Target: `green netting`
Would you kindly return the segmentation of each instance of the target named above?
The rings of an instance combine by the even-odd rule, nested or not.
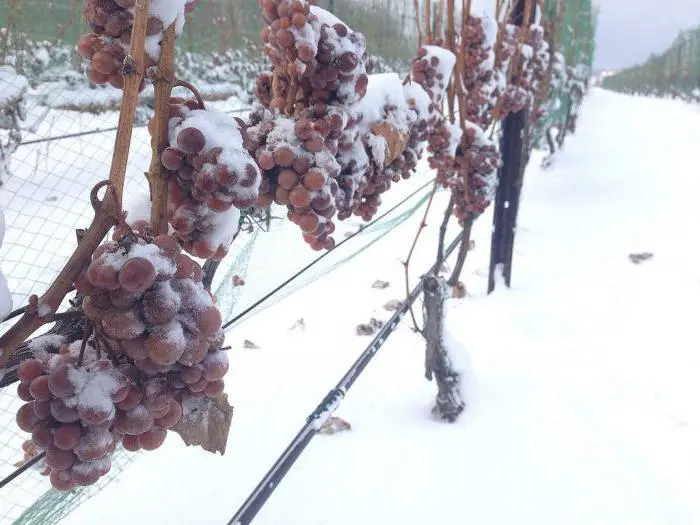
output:
[[[115,479],[135,458],[137,453],[126,452],[121,448],[112,456],[112,467],[108,475],[104,476],[93,486],[79,488],[65,492],[49,489],[32,505],[14,521],[12,525],[48,525],[57,523],[74,509],[78,505],[85,501]],[[43,477],[43,484],[48,487],[48,481]]]
[[[571,82],[585,82],[590,74],[595,52],[595,38],[598,14],[598,9],[591,0],[545,0],[541,24],[545,27],[546,35],[550,44],[553,68],[553,80],[546,108],[546,114],[537,124],[532,136],[536,143],[548,128],[564,126],[568,115],[571,104],[575,103],[571,96]]]
[[[623,70],[603,80],[603,88],[626,93],[664,96],[668,95],[689,97],[700,100],[700,25],[698,27],[681,32],[669,49],[659,55],[652,54],[645,63]]]
[[[263,24],[258,0],[210,0],[200,1],[186,24],[184,34],[178,41],[179,51],[209,54],[214,51],[222,52],[234,49],[254,51],[250,56],[259,57],[258,45],[259,34]],[[391,60],[397,59],[406,60],[412,57],[416,47],[415,24],[412,0],[318,0],[316,4],[324,8],[329,8],[352,27],[362,31],[366,36],[370,53]],[[87,27],[82,16],[84,0],[3,0],[4,5],[0,12],[0,27],[10,28],[12,34],[21,33],[31,41],[47,41],[74,44]]]

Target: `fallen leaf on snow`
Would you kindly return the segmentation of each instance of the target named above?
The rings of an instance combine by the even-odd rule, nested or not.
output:
[[[259,349],[260,347],[258,345],[251,341],[246,339],[243,343],[243,347],[246,349]]]
[[[304,318],[301,318],[295,321],[295,322],[290,329],[291,330],[300,329],[298,330],[305,331],[306,327],[306,326]]]
[[[382,321],[375,318],[371,318],[369,323],[357,325],[356,330],[357,335],[364,336],[368,335],[372,335],[378,331],[384,324]]]
[[[401,306],[403,304],[402,301],[394,299],[387,302],[383,307],[386,311],[390,311],[390,312],[398,310]]]
[[[377,280],[373,283],[372,288],[377,289],[385,289],[389,287],[390,283],[387,281],[379,280]]]
[[[654,254],[650,252],[642,252],[636,253],[629,254],[629,258],[633,264],[639,264],[642,262],[652,259],[654,256]]]
[[[353,430],[351,424],[339,417],[331,416],[323,425],[318,431],[320,434],[331,435],[341,432],[349,431]]]

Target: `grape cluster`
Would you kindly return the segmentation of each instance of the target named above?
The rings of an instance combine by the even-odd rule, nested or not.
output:
[[[173,98],[170,107],[169,134],[169,145],[161,154],[161,163],[170,174],[168,207],[169,221],[186,251],[196,257],[222,259],[226,254],[239,227],[240,211],[250,208],[257,202],[261,178],[260,170],[247,151],[247,128],[242,121],[216,111],[200,109],[196,102]]]
[[[346,114],[340,109],[318,102],[311,107],[303,110],[297,120],[275,114],[259,105],[250,115],[251,125],[248,129],[250,147],[263,174],[258,206],[269,206],[272,201],[288,207],[288,217],[301,228],[305,240],[314,250],[331,249],[335,244],[331,234],[336,230],[332,219],[336,212],[335,196],[339,188],[336,179],[341,170],[335,156],[338,150],[338,139],[346,123]]]
[[[546,102],[549,96],[551,85],[549,81],[553,72],[550,66],[551,54],[550,56],[549,45],[545,38],[544,27],[532,24],[528,33],[527,42],[533,50],[532,69],[532,85],[531,83],[533,106],[529,118],[531,126],[535,126],[546,114]]]
[[[54,487],[61,490],[94,483],[110,469],[110,455],[120,442],[128,450],[154,450],[164,442],[167,431],[178,423],[183,413],[183,405],[198,398],[220,396],[224,389],[223,378],[228,369],[228,359],[222,348],[221,316],[210,294],[202,287],[202,268],[182,252],[177,240],[164,235],[151,239],[135,232],[118,230],[114,240],[99,246],[90,265],[76,278],[75,289],[83,295],[82,311],[89,323],[92,336],[61,347],[58,354],[47,354],[23,361],[19,369],[18,396],[28,402],[18,410],[17,421],[21,429],[32,433],[32,442],[47,452],[45,464],[52,469],[50,478]]]
[[[341,189],[339,197],[339,218],[344,219],[353,214],[368,222],[377,211],[381,203],[381,195],[389,189],[392,183],[409,177],[422,154],[424,145],[427,138],[430,101],[428,94],[417,84],[408,83],[404,85],[396,73],[369,75],[369,95],[352,108],[359,127],[355,138],[356,144],[347,154],[350,158],[346,165],[350,168],[343,171],[339,179]]]
[[[495,81],[494,60],[495,31],[496,21],[488,17],[476,17],[471,15],[466,19],[464,47],[465,66],[462,77],[466,100],[463,109],[464,118],[486,129],[490,124],[492,111],[497,101],[497,85]]]
[[[83,363],[79,364],[80,342],[67,346],[63,344],[60,354],[50,354],[41,359],[28,359],[22,362],[18,371],[19,380],[18,396],[27,402],[18,409],[16,420],[19,428],[32,434],[32,443],[46,452],[45,463],[50,470],[49,476],[52,485],[58,490],[68,490],[78,485],[91,485],[111,469],[111,455],[122,440],[123,433],[115,422],[117,415],[117,404],[124,399],[128,391],[129,378],[108,359],[98,359],[92,347],[85,347]],[[153,439],[153,432],[143,436],[144,442]]]
[[[136,0],[85,0],[83,13],[93,32],[81,36],[77,45],[79,54],[90,61],[87,71],[88,78],[97,85],[109,82],[114,88],[123,89],[122,66],[129,50]],[[146,64],[136,64],[137,68],[156,64],[160,55],[160,45],[164,32],[171,24],[176,23],[176,34],[181,33],[184,23],[184,14],[193,10],[198,0],[174,0],[167,2],[151,2],[149,6],[149,17],[147,22],[145,47],[146,53]],[[145,82],[141,83],[141,89],[145,88]]]
[[[287,115],[296,115],[302,109],[318,102],[343,106],[361,99],[366,92],[368,79],[365,64],[367,59],[365,39],[362,34],[353,31],[327,11],[310,5],[306,0],[260,0],[264,16],[269,25],[262,30],[265,53],[273,64],[273,72],[261,74],[256,81],[255,93],[261,103],[270,109],[275,109]]]

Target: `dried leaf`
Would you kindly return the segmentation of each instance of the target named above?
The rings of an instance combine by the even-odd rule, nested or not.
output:
[[[652,259],[654,256],[654,254],[650,252],[642,252],[640,253],[634,253],[629,255],[629,258],[633,264],[639,264],[642,262]]]
[[[318,431],[320,434],[331,435],[341,432],[353,430],[351,424],[339,417],[331,416],[323,425]]]
[[[466,287],[463,282],[459,281],[453,288],[452,293],[452,297],[460,299],[466,297],[467,293]]]
[[[390,311],[390,312],[398,310],[401,306],[402,305],[402,301],[394,299],[386,303],[383,307],[386,311]]]
[[[389,287],[390,283],[387,281],[379,280],[377,280],[373,283],[372,288],[377,289],[385,289]]]
[[[304,318],[301,318],[295,321],[295,322],[290,329],[290,330],[294,330],[298,329],[305,332],[306,326]]]
[[[258,345],[251,341],[246,339],[243,343],[243,347],[246,349],[259,349],[260,347]]]
[[[408,142],[408,134],[399,131],[387,122],[378,122],[373,125],[371,129],[374,134],[381,136],[385,139],[386,146],[385,151],[384,169],[388,166],[406,149]]]
[[[180,435],[187,446],[199,446],[205,450],[213,453],[219,452],[223,455],[225,451],[229,432],[232,422],[233,408],[228,402],[227,394],[215,398],[204,397],[198,398],[191,398],[183,403],[183,414],[177,425],[171,429]]]
[[[357,335],[362,336],[372,335],[378,331],[384,325],[383,321],[379,320],[375,318],[371,318],[369,323],[357,325],[356,330]]]

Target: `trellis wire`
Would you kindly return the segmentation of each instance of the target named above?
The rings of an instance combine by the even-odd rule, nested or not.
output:
[[[421,294],[423,279],[421,279],[393,315],[381,328],[370,343],[336,385],[326,396],[308,417],[306,422],[270,469],[228,523],[228,525],[249,525],[306,448],[312,439],[329,419],[341,403],[349,390],[389,337],[399,325],[400,321]],[[445,249],[445,259],[447,259],[461,241],[460,235]],[[438,270],[437,262],[425,274],[429,274]]]

